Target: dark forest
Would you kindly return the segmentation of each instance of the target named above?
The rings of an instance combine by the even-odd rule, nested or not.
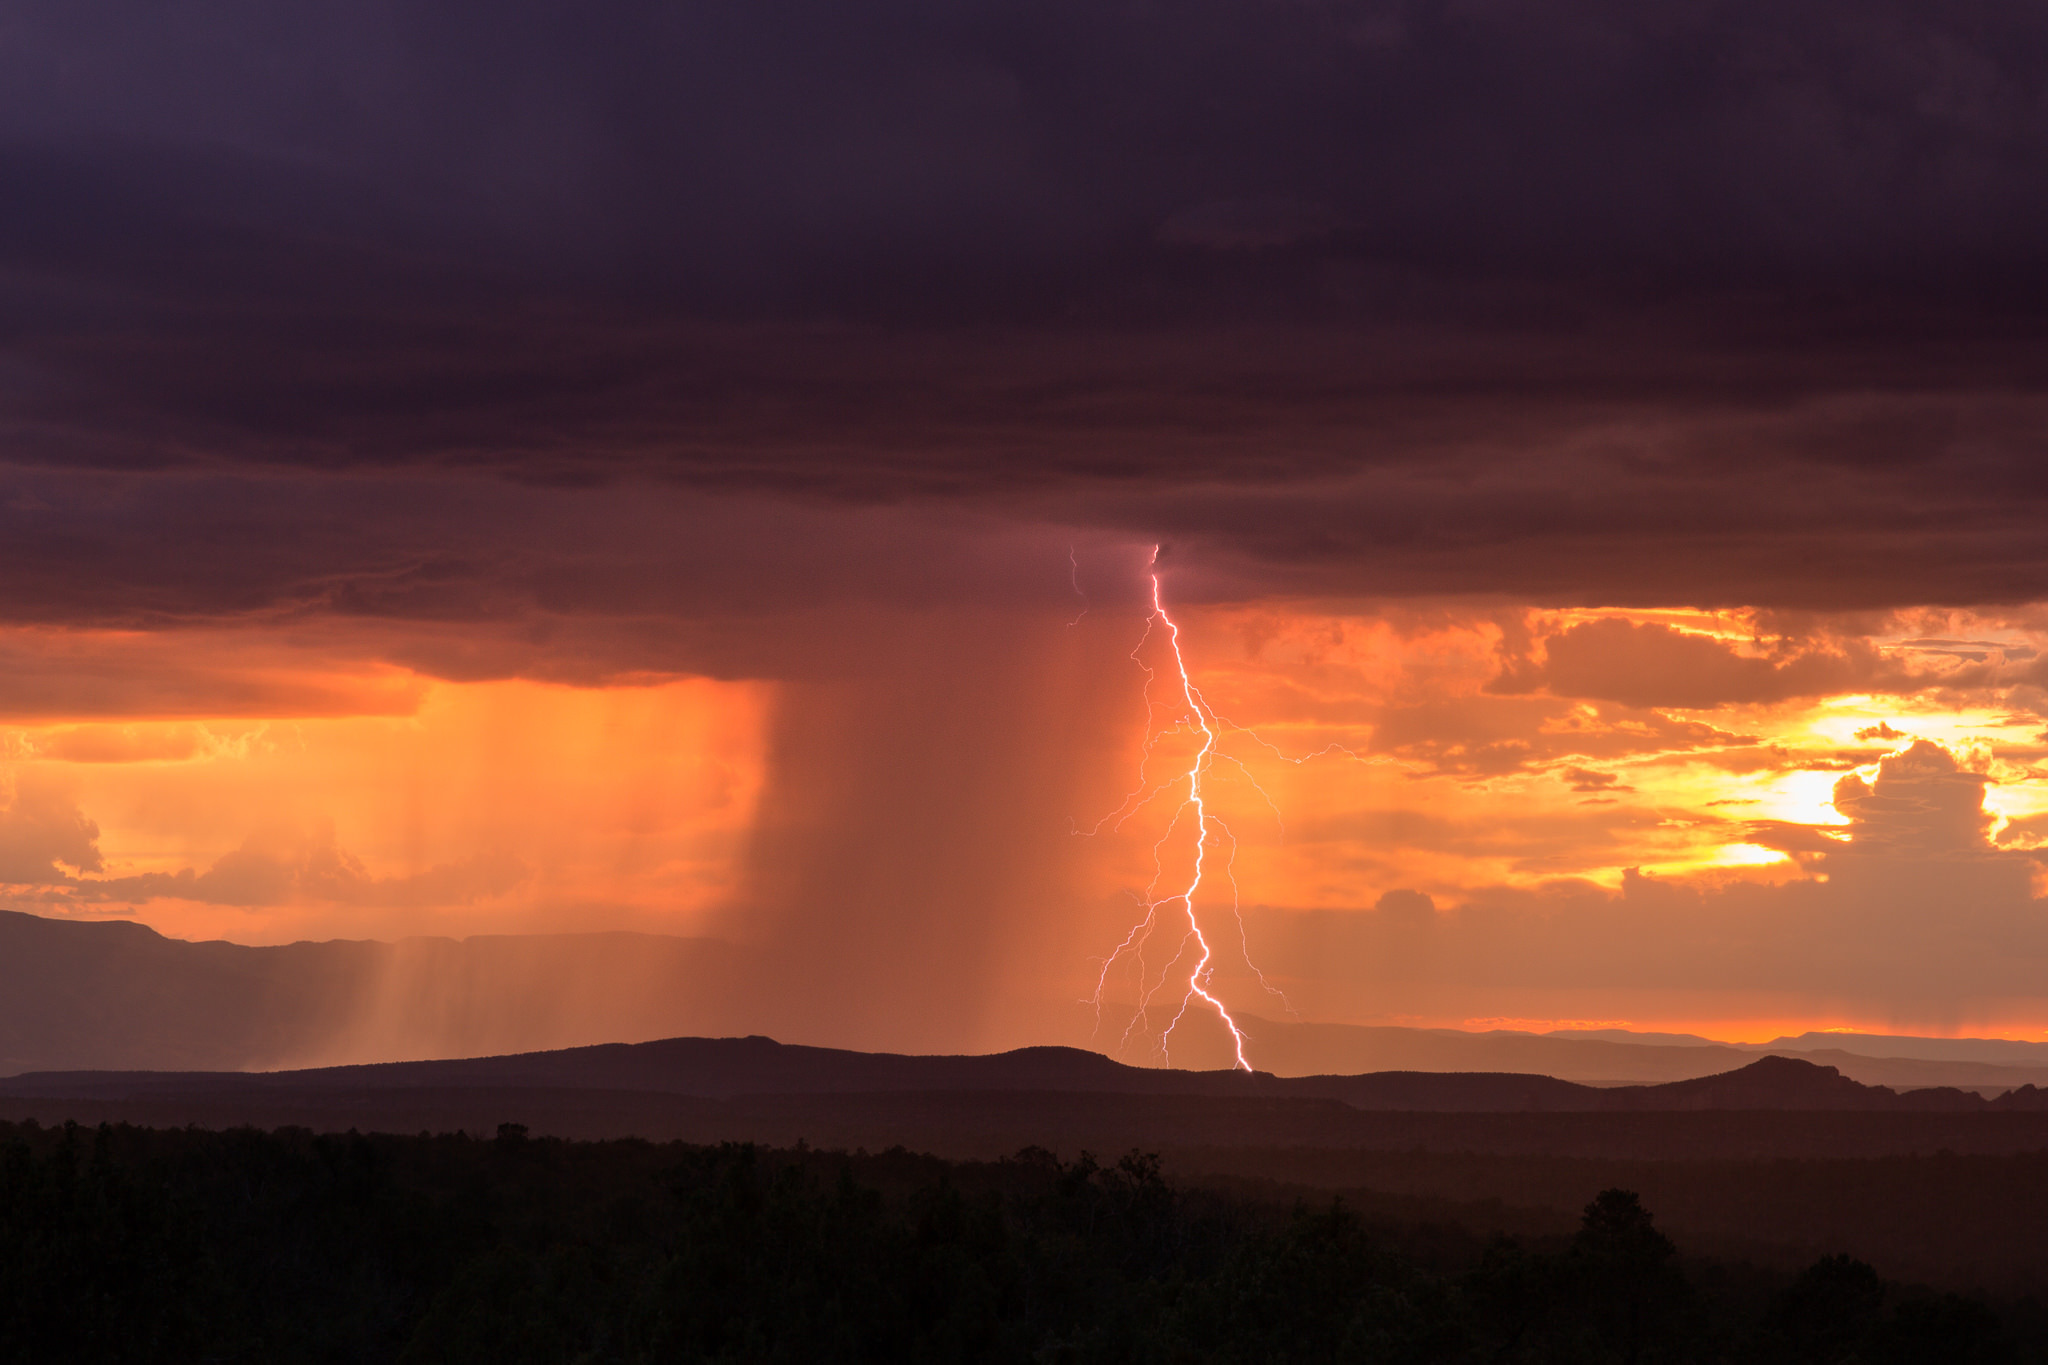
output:
[[[13,1361],[1168,1362],[1986,1362],[2048,1360],[2048,1323],[2034,1303],[1889,1283],[1871,1264],[1832,1254],[1799,1271],[1690,1256],[1666,1237],[1633,1191],[1608,1189],[1586,1207],[1576,1233],[1520,1239],[1484,1235],[1458,1222],[1400,1222],[1327,1196],[1171,1181],[1150,1154],[1066,1160],[1034,1147],[1000,1162],[951,1162],[898,1149],[880,1153],[538,1138],[509,1123],[493,1137],[0,1125],[0,1354]]]

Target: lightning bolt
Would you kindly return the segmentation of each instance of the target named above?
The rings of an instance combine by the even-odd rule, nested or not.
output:
[[[1155,545],[1149,565],[1151,608],[1144,633],[1130,655],[1145,674],[1148,726],[1138,783],[1118,808],[1085,833],[1093,834],[1109,823],[1118,829],[1135,813],[1169,790],[1181,792],[1180,801],[1165,831],[1153,846],[1154,876],[1141,903],[1143,915],[1103,963],[1093,1000],[1099,1030],[1103,1000],[1112,971],[1125,960],[1135,965],[1139,989],[1138,1007],[1125,1027],[1123,1043],[1148,1031],[1154,1003],[1174,982],[1180,1000],[1158,1043],[1162,1058],[1170,1061],[1170,1039],[1191,1009],[1208,1009],[1225,1025],[1234,1041],[1235,1067],[1251,1072],[1244,1032],[1213,987],[1214,951],[1196,908],[1213,849],[1221,851],[1241,950],[1247,948],[1234,871],[1236,843],[1227,826],[1212,813],[1204,785],[1218,760],[1234,764],[1271,807],[1273,803],[1242,763],[1221,750],[1221,731],[1232,727],[1218,718],[1191,677],[1181,647],[1180,629],[1164,605]],[[1162,630],[1171,654],[1176,695],[1174,723],[1162,731],[1152,710],[1152,689],[1159,673],[1140,657],[1147,641]],[[1188,725],[1201,740],[1185,771],[1154,784],[1148,770],[1160,737]],[[1194,836],[1192,864],[1185,881],[1166,895],[1158,894],[1165,877],[1165,850],[1183,825],[1192,821]],[[1144,955],[1155,934],[1184,919],[1186,926],[1155,983]],[[1286,1003],[1284,995],[1269,983],[1245,951],[1245,960],[1263,987]],[[1177,970],[1193,949],[1193,962],[1183,979]]]

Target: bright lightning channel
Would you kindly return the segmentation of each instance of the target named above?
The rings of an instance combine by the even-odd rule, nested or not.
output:
[[[1155,875],[1143,905],[1144,915],[1103,963],[1092,1003],[1099,1021],[1109,975],[1119,962],[1129,958],[1137,968],[1140,1001],[1124,1032],[1124,1044],[1149,1025],[1152,1005],[1192,946],[1197,950],[1172,1020],[1160,1036],[1160,1055],[1168,1061],[1171,1035],[1193,1007],[1211,1010],[1232,1034],[1236,1068],[1251,1071],[1244,1032],[1213,988],[1213,949],[1197,914],[1197,895],[1201,891],[1211,846],[1227,850],[1224,873],[1231,886],[1233,912],[1238,921],[1240,948],[1244,948],[1244,924],[1238,908],[1234,874],[1235,842],[1226,826],[1211,813],[1204,782],[1218,758],[1235,764],[1271,806],[1271,800],[1239,761],[1220,751],[1219,730],[1225,727],[1194,685],[1181,650],[1179,627],[1164,606],[1155,545],[1150,563],[1151,612],[1132,656],[1146,675],[1148,730],[1138,787],[1089,834],[1112,822],[1118,826],[1166,790],[1185,789],[1168,827],[1153,846]],[[1139,656],[1145,644],[1163,626],[1178,681],[1178,724],[1191,721],[1202,740],[1186,771],[1153,786],[1145,773],[1161,730],[1152,717],[1151,694],[1156,671]],[[1191,870],[1185,883],[1167,896],[1157,895],[1164,873],[1164,848],[1191,815],[1196,837]],[[1149,985],[1144,951],[1166,920],[1184,917],[1187,928],[1157,983]],[[1245,954],[1245,961],[1265,989],[1286,1001]]]

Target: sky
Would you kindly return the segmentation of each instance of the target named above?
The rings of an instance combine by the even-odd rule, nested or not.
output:
[[[1169,1044],[1119,943],[1194,852],[1171,793],[1125,805],[1201,749],[1148,598],[1153,573],[1217,738],[1204,793],[1218,825],[1197,907],[1217,941],[1212,989],[1246,1017],[1473,1027],[1626,1026],[1758,1039],[1818,1026],[2048,1038],[2048,128],[2048,17],[2016,3],[1507,0],[906,0],[462,5],[22,2],[0,22],[0,905],[244,943],[625,929],[723,940],[754,963],[739,1028],[805,1041],[937,1051],[1070,1041],[1140,1061],[1229,1059],[1206,1015]]]

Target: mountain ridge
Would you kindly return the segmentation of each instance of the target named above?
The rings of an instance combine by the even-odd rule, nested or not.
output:
[[[197,1093],[252,1096],[281,1093],[447,1091],[486,1088],[658,1094],[713,1100],[758,1096],[984,1093],[1052,1093],[1335,1101],[1352,1109],[1463,1112],[1619,1113],[1716,1109],[1956,1112],[2048,1108],[2048,1091],[2025,1085],[1993,1100],[1955,1087],[1900,1092],[1855,1081],[1833,1067],[1771,1054],[1725,1073],[1654,1085],[1598,1087],[1526,1073],[1400,1071],[1293,1077],[1261,1072],[1176,1070],[1133,1067],[1082,1049],[1044,1045],[985,1055],[921,1055],[820,1048],[751,1035],[737,1038],[678,1038],[472,1058],[378,1063],[270,1072],[71,1071],[27,1073],[0,1081],[0,1097],[120,1100]]]

